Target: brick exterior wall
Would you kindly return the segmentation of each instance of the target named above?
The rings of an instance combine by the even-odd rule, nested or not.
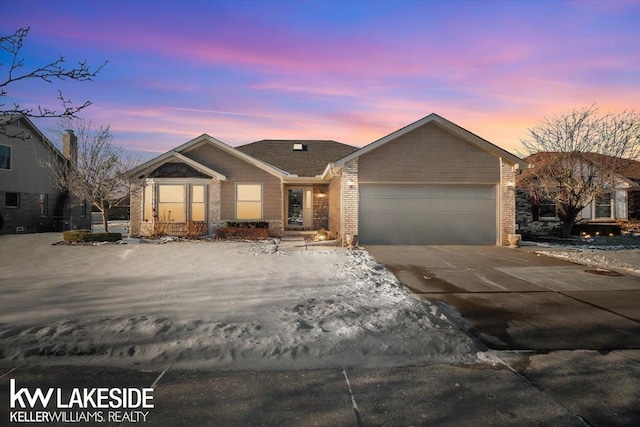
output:
[[[335,176],[332,180],[329,186],[329,202],[329,220],[328,229],[334,238],[339,240],[341,235],[341,176]]]
[[[499,186],[500,196],[499,200],[500,236],[500,245],[509,246],[508,235],[516,233],[516,211],[515,168],[501,160],[501,181]]]
[[[129,218],[130,235],[133,236],[141,235],[141,228],[143,208],[143,186],[133,183],[130,186],[130,220]]]
[[[24,233],[65,231],[72,228],[85,229],[91,229],[90,205],[84,213],[80,203],[67,203],[60,193],[48,194],[46,214],[40,215],[40,193],[19,193],[19,208],[6,208],[6,192],[2,191],[0,195],[0,212],[4,223],[0,234],[15,234],[17,227],[24,227]],[[60,207],[59,203],[66,203]]]
[[[221,182],[214,177],[208,187],[208,210],[207,214],[208,224],[208,234],[213,235],[216,229],[221,226]]]
[[[358,233],[359,192],[358,167],[358,158],[346,163],[343,169],[341,179],[341,205],[342,209],[340,225],[341,223],[340,238],[343,240],[346,234],[357,235]]]
[[[442,183],[446,184],[453,183],[489,184],[498,183],[500,178],[499,159],[494,155],[454,135],[448,131],[434,124],[430,123],[414,130],[362,155],[359,159],[359,177],[361,183],[427,183],[431,184]]]

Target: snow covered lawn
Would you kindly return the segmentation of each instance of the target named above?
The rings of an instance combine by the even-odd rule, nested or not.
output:
[[[363,251],[330,249],[277,253],[273,243],[183,242],[90,246],[52,246],[55,235],[0,236],[0,256],[4,260],[0,276],[1,307],[0,314],[0,361],[1,365],[65,363],[129,366],[176,365],[193,368],[256,369],[279,369],[348,366],[394,366],[406,364],[445,362],[470,363],[483,356],[474,342],[455,327],[437,307],[414,299],[399,285],[395,277]]]
[[[617,245],[607,246],[563,245],[551,244],[536,251],[538,253],[563,259],[576,263],[598,268],[610,270],[618,270],[636,275],[640,275],[640,249]]]

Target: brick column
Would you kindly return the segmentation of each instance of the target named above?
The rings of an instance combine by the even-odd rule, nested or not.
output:
[[[512,234],[516,232],[516,223],[515,170],[514,166],[507,164],[500,158],[501,168],[500,199],[500,220],[501,236],[500,240],[501,245],[509,245],[508,238],[508,234]]]
[[[208,234],[210,235],[214,234],[216,229],[220,226],[221,216],[221,208],[220,204],[221,192],[221,183],[214,177],[208,186],[209,193],[208,196]]]
[[[341,184],[341,236],[343,239],[346,234],[358,235],[358,229],[359,194],[358,175],[358,159],[354,159],[345,165],[342,171]]]
[[[136,236],[142,233],[141,225],[142,221],[143,203],[143,186],[131,182],[130,187],[130,217],[129,221],[130,233],[131,236]],[[90,215],[90,212],[87,214]]]

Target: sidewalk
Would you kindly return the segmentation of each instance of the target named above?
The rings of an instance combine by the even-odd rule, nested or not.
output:
[[[640,421],[640,349],[604,353],[592,351],[557,352],[545,355],[532,355],[504,352],[498,355],[510,365],[435,365],[386,369],[334,369],[287,371],[191,371],[166,369],[164,373],[103,367],[47,366],[0,370],[0,423],[6,425],[8,419],[9,379],[15,379],[18,387],[41,388],[59,387],[65,390],[75,387],[149,387],[155,383],[153,396],[154,408],[148,409],[145,426],[250,426],[263,425],[304,426],[453,425],[458,426],[507,425],[545,425],[564,426],[597,425],[638,425]]]

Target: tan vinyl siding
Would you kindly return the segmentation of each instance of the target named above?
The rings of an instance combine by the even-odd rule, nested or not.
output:
[[[499,159],[493,155],[433,124],[429,123],[374,150],[359,157],[359,182],[440,183],[498,183],[500,179],[500,168]]]
[[[222,221],[229,220],[235,220],[236,200],[236,183],[255,184],[262,184],[262,220],[282,220],[282,199],[281,182],[279,178],[223,150],[208,144],[202,144],[184,153],[188,157],[226,176],[228,181],[221,182],[221,190],[220,194],[221,206],[220,216]]]

